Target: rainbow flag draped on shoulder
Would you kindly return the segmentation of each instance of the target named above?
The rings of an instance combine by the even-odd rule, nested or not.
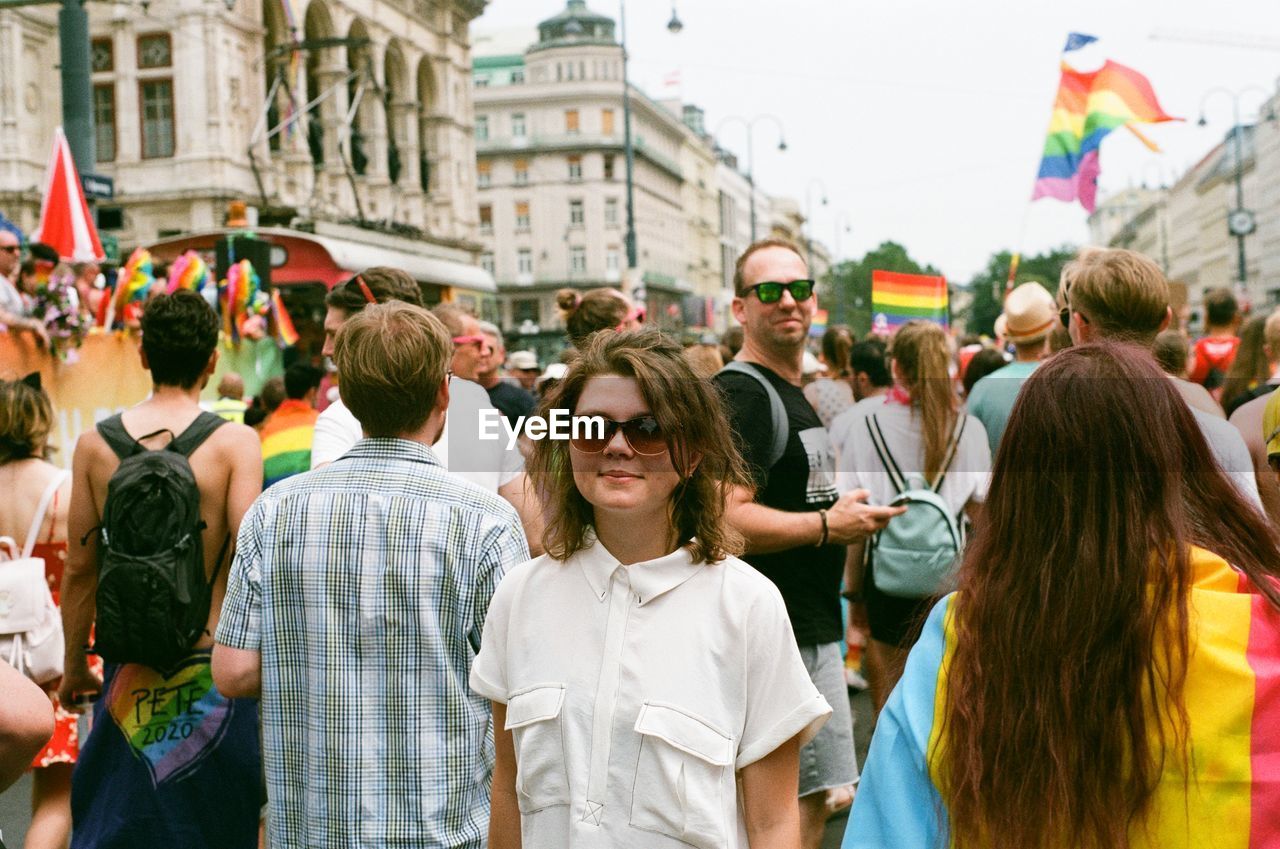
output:
[[[1183,694],[1189,724],[1190,774],[1184,777],[1180,766],[1167,765],[1158,783],[1145,822],[1133,825],[1130,849],[1271,849],[1280,845],[1280,615],[1244,576],[1208,550],[1191,548],[1192,584],[1189,597],[1191,647]],[[841,849],[868,849],[891,846],[942,846],[946,811],[935,755],[945,744],[945,697],[950,658],[955,648],[957,611],[953,594],[936,605],[912,651],[903,677],[880,716]],[[1166,740],[1175,739],[1164,718]]]
[[[1047,197],[1070,202],[1077,199],[1088,212],[1095,210],[1100,144],[1109,133],[1120,127],[1127,127],[1151,150],[1159,149],[1135,128],[1135,123],[1154,123],[1177,120],[1163,111],[1147,78],[1135,70],[1108,60],[1100,70],[1083,73],[1062,62],[1061,77],[1032,199]]]
[[[878,333],[891,333],[911,319],[925,319],[933,321],[945,327],[949,326],[948,292],[945,277],[872,270],[872,303],[873,329]]]

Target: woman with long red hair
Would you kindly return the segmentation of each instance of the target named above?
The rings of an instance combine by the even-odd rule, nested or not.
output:
[[[998,452],[983,523],[967,550],[958,591],[936,605],[909,659],[904,677],[880,717],[843,847],[998,849],[1197,847],[1248,849],[1280,845],[1280,536],[1216,464],[1187,405],[1144,350],[1120,345],[1090,345],[1059,352],[1024,384]]]

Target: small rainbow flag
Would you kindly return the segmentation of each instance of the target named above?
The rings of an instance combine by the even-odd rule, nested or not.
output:
[[[167,293],[171,294],[180,289],[185,289],[198,292],[202,290],[210,273],[207,265],[197,252],[189,250],[177,258],[170,267],[168,280]]]
[[[283,347],[293,346],[298,342],[299,336],[280,295],[279,290],[273,288],[271,292],[271,308],[275,323],[276,335],[278,342]]]
[[[829,320],[829,313],[827,310],[819,309],[815,313],[810,325],[809,334],[812,337],[821,337],[826,331]]]
[[[1162,111],[1148,78],[1132,69],[1109,60],[1095,72],[1080,72],[1062,62],[1060,83],[1032,199],[1050,197],[1065,201],[1078,200],[1088,212],[1094,211],[1096,204],[1096,182],[1100,172],[1099,151],[1102,140],[1115,129],[1126,126],[1151,150],[1159,149],[1134,127],[1134,123],[1154,123],[1177,120]]]
[[[945,277],[872,270],[872,303],[873,325],[880,332],[892,332],[908,321],[914,319],[925,319],[933,321],[945,327],[949,326],[948,292]]]
[[[121,310],[126,303],[137,302],[145,300],[153,280],[153,267],[151,253],[143,248],[138,248],[131,254],[118,278],[116,296],[117,308]]]

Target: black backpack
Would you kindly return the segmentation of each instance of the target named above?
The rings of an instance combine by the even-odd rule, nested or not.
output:
[[[205,629],[211,605],[211,591],[231,539],[225,540],[211,579],[205,577],[199,490],[188,458],[225,420],[211,413],[204,412],[163,450],[149,450],[127,433],[118,414],[99,423],[96,429],[121,460],[108,485],[98,551],[99,571],[96,597],[95,652],[111,663],[140,663],[165,672],[186,657]],[[140,438],[144,440],[168,431],[162,430]]]

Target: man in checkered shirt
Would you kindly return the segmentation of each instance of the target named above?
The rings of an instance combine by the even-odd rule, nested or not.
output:
[[[271,846],[483,848],[487,833],[492,748],[487,701],[470,693],[467,683],[491,597],[504,569],[529,558],[522,528],[515,510],[501,498],[447,472],[430,449],[442,430],[448,400],[451,338],[440,322],[420,307],[394,302],[365,308],[344,325],[335,344],[343,401],[361,422],[366,438],[328,467],[281,481],[255,502],[243,521],[213,653],[213,681],[228,696],[260,696]]]

